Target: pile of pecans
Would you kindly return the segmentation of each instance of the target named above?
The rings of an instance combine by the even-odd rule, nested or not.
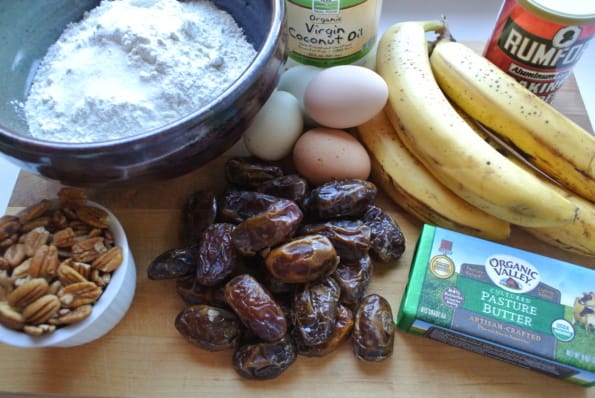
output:
[[[0,216],[0,325],[36,336],[53,332],[59,327],[76,323],[86,318],[91,314],[94,304],[102,294],[110,281],[112,274],[123,262],[123,249],[115,243],[111,232],[109,215],[102,209],[88,204],[86,195],[83,191],[71,188],[62,188],[58,193],[57,202],[46,199],[24,209],[15,215]]]

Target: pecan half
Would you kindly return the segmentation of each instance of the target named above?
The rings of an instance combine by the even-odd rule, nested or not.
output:
[[[54,229],[59,230],[67,227],[69,221],[61,209],[60,209],[53,211],[51,215],[51,224]]]
[[[21,227],[18,217],[10,215],[5,215],[0,218],[0,242],[19,232]]]
[[[79,220],[74,220],[69,222],[68,226],[72,229],[76,237],[88,237],[89,234],[92,229],[93,228],[89,225]]]
[[[56,231],[53,236],[53,243],[56,247],[61,248],[67,248],[73,246],[76,242],[76,237],[74,232],[72,228],[66,226],[66,228]]]
[[[63,287],[58,293],[59,299],[63,306],[69,308],[75,308],[87,304],[93,304],[101,295],[104,290],[91,281],[87,281],[85,282],[80,282],[71,284]]]
[[[69,265],[85,278],[85,279],[90,280],[91,273],[93,269],[91,265],[87,263],[75,261],[70,258],[66,260],[68,265]]]
[[[108,285],[111,280],[112,274],[110,273],[105,273],[97,269],[92,269],[90,277],[91,282],[92,281],[99,286],[103,288],[104,288]]]
[[[57,248],[53,245],[42,245],[34,254],[30,262],[29,272],[32,277],[51,277],[55,275],[59,263],[58,252]]]
[[[76,208],[85,205],[88,199],[86,193],[80,189],[67,187],[62,187],[57,194],[58,199],[63,207],[67,207]]]
[[[116,270],[121,264],[123,260],[122,248],[118,246],[115,246],[110,249],[95,259],[92,263],[92,267],[104,272],[112,272]]]
[[[14,287],[11,278],[6,270],[0,270],[0,301],[6,301],[9,294],[13,291]]]
[[[87,224],[97,228],[104,229],[108,227],[110,219],[108,213],[104,210],[97,207],[91,206],[83,206],[76,209],[76,214],[79,219]]]
[[[21,243],[16,243],[6,249],[4,253],[4,258],[7,262],[10,267],[14,267],[18,265],[24,261],[26,257],[25,245]]]
[[[0,323],[6,327],[11,329],[18,330],[22,330],[24,326],[25,322],[23,315],[10,306],[5,300],[0,303]]]
[[[47,199],[42,199],[41,201],[22,210],[16,214],[21,224],[25,224],[43,215],[46,211],[50,209],[51,205],[51,201]]]
[[[42,216],[34,219],[22,225],[22,226],[21,230],[24,232],[28,232],[33,230],[37,228],[43,227],[44,228],[49,226],[51,222],[51,218],[47,216]]]
[[[60,308],[60,301],[57,296],[50,294],[46,294],[24,308],[22,314],[26,324],[39,325],[49,320]]]
[[[106,230],[103,230],[104,242],[106,246],[112,246],[115,244],[115,240],[112,231],[108,229],[104,229]]]
[[[29,270],[31,261],[31,258],[29,258],[25,260],[20,264],[12,269],[12,274],[11,272],[12,280],[14,280],[21,279],[30,276]]]
[[[73,283],[84,282],[88,280],[69,264],[72,261],[66,260],[59,265],[57,270],[57,274],[58,278],[63,286],[65,286]]]
[[[9,247],[14,244],[18,242],[19,238],[19,235],[20,234],[16,233],[3,240],[0,240],[0,251],[6,250]]]
[[[23,327],[23,331],[29,335],[34,336],[40,336],[51,333],[55,331],[56,327],[55,325],[43,323],[44,324],[36,325],[26,325]]]
[[[86,304],[87,305],[82,305],[73,309],[68,309],[64,308],[59,311],[56,317],[50,319],[49,323],[53,325],[67,325],[75,323],[81,321],[86,318],[91,314],[92,310],[92,305]]]
[[[58,292],[63,286],[59,279],[57,279],[50,283],[48,291],[48,294],[52,294],[57,295]]]
[[[102,237],[93,237],[78,242],[73,245],[71,249],[71,253],[73,260],[83,262],[91,262],[93,261],[102,254],[107,251]]]
[[[29,305],[47,293],[49,286],[48,282],[43,278],[33,278],[14,289],[8,296],[7,301],[14,309],[22,310]]]
[[[103,233],[104,229],[96,228],[92,228],[88,233],[88,237],[90,238],[94,237],[103,236]]]
[[[48,242],[50,236],[50,232],[48,231],[43,227],[38,227],[31,230],[24,235],[23,242],[25,250],[25,254],[29,257],[33,256],[37,250]]]

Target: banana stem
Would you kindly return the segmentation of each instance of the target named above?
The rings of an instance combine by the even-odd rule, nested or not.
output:
[[[429,32],[433,31],[441,34],[446,30],[447,30],[446,18],[443,17],[442,19],[438,20],[431,20],[422,22],[422,25],[424,29],[424,31]]]
[[[425,32],[434,32],[437,34],[437,38],[434,40],[428,40],[428,55],[430,55],[435,47],[439,42],[448,41],[456,41],[452,35],[448,25],[446,16],[444,16],[439,20],[434,20],[422,22],[423,27]]]

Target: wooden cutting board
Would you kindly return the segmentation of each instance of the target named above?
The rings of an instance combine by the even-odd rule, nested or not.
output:
[[[264,382],[248,381],[238,376],[231,368],[231,352],[210,353],[190,345],[175,330],[173,320],[184,305],[175,293],[173,281],[149,281],[146,276],[146,267],[155,256],[179,244],[177,240],[181,205],[192,191],[200,189],[221,189],[222,165],[228,157],[243,152],[238,145],[227,153],[201,169],[187,175],[163,182],[86,190],[90,198],[110,208],[124,225],[136,263],[138,283],[135,298],[127,315],[115,329],[99,341],[75,348],[21,349],[0,344],[0,397],[49,395],[107,397],[209,397],[214,396],[275,397],[309,397],[414,396],[455,397],[467,396],[546,397],[574,396],[595,397],[595,389],[588,390],[577,386],[440,343],[397,331],[393,357],[379,363],[368,363],[356,360],[348,343],[324,358],[299,357],[296,363],[278,379]],[[407,236],[407,249],[402,258],[393,264],[377,266],[369,291],[378,293],[387,298],[396,314],[407,279],[413,250],[422,225],[380,194],[378,203],[390,212]],[[60,187],[57,183],[21,172],[8,208],[12,212],[46,197],[53,197]],[[571,78],[558,95],[555,106],[584,127],[592,131],[575,81]],[[595,260],[555,250],[515,229],[507,244],[553,257],[595,267]]]

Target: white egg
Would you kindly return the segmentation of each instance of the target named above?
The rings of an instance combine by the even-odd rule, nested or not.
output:
[[[263,160],[274,161],[279,160],[291,153],[293,146],[303,131],[303,120],[301,107],[297,99],[291,93],[277,89],[271,96],[256,115],[250,125],[244,133],[243,138],[244,144],[247,150],[253,155]]]
[[[349,65],[342,65],[328,68],[322,71],[310,80],[304,94],[304,104],[307,114],[320,125],[332,128],[344,129],[358,126],[369,120],[379,112],[386,104],[388,97],[388,86],[382,77],[375,72],[363,66]]]
[[[297,65],[290,68],[282,74],[277,88],[280,90],[286,91],[294,95],[300,104],[303,114],[305,126],[306,125],[312,126],[316,124],[307,114],[304,107],[304,96],[308,83],[323,70],[314,66],[304,65]]]

